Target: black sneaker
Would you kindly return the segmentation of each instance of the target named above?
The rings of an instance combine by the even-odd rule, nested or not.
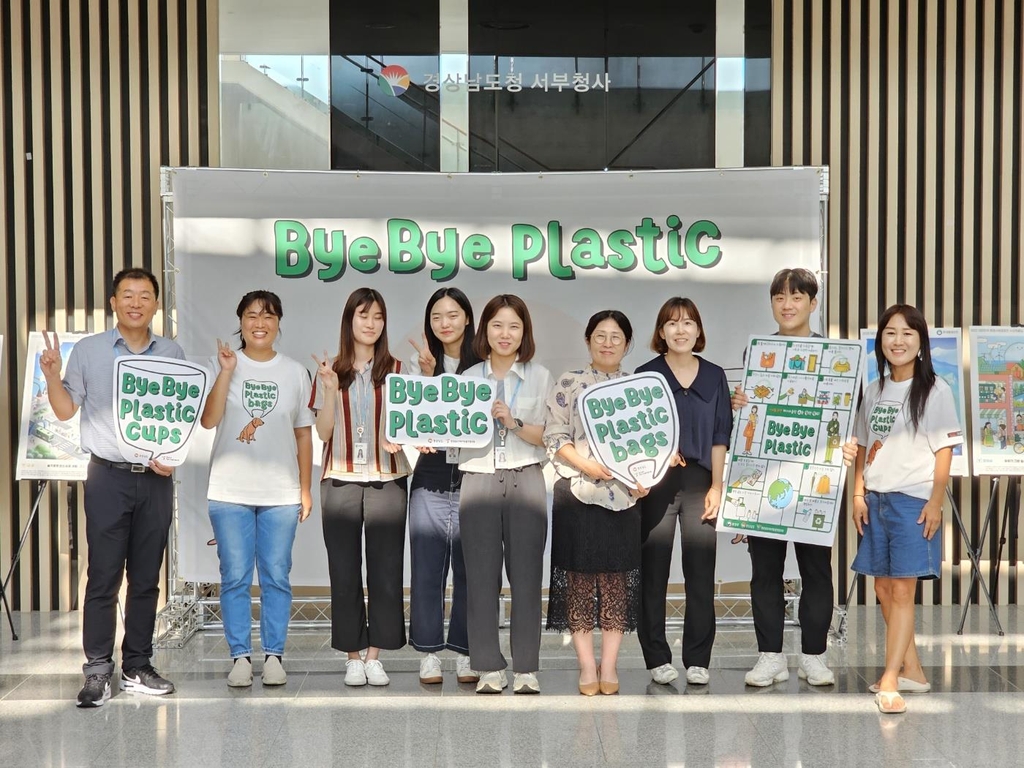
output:
[[[77,698],[77,707],[82,708],[101,707],[111,697],[110,674],[91,674],[86,677],[86,681]]]
[[[142,693],[152,695],[164,695],[174,693],[175,689],[173,683],[163,678],[159,674],[150,664],[134,668],[123,669],[120,678],[120,686],[122,690]]]

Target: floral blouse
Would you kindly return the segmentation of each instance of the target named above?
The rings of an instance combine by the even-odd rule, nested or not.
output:
[[[564,445],[572,443],[580,456],[589,459],[594,459],[580,415],[577,409],[577,395],[591,385],[630,375],[621,370],[611,374],[599,372],[592,365],[582,370],[569,371],[558,377],[547,401],[547,414],[543,438],[548,457],[559,477],[569,479],[571,492],[581,502],[600,506],[612,510],[624,510],[634,505],[637,500],[630,494],[630,488],[618,480],[607,481],[591,479],[575,466],[555,455]]]

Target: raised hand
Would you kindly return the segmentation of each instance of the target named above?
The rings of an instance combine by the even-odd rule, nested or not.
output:
[[[59,377],[61,373],[62,363],[59,340],[55,331],[52,335],[52,342],[45,329],[42,333],[45,345],[45,349],[41,352],[39,360],[40,368],[45,378]]]
[[[422,346],[412,339],[408,340],[418,354],[417,362],[419,366],[421,374],[425,376],[433,376],[436,364],[436,359],[430,351],[428,343],[424,333],[422,336]]]
[[[338,376],[332,365],[328,353],[324,351],[324,355],[322,360],[313,353],[312,358],[317,364],[317,376],[325,391],[338,390],[339,386],[339,381]]]
[[[236,368],[237,362],[237,358],[235,353],[228,344],[217,339],[217,346],[218,350],[217,359],[222,371],[231,372]]]

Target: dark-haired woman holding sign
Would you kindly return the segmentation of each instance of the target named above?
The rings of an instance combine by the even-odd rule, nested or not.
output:
[[[472,668],[480,672],[477,693],[500,693],[507,685],[507,662],[500,649],[497,612],[503,560],[514,599],[514,615],[511,632],[515,693],[539,693],[538,671],[541,627],[541,599],[543,556],[547,533],[546,488],[540,465],[544,461],[543,436],[547,396],[553,382],[548,370],[532,361],[535,349],[530,315],[525,303],[515,295],[499,295],[490,300],[483,310],[473,349],[484,361],[465,371],[466,375],[491,379],[496,394],[493,407],[494,431],[491,443],[481,448],[462,448],[459,455],[463,478],[459,512],[468,588],[468,633]]]
[[[421,659],[419,676],[422,684],[442,683],[441,663],[436,653],[445,648],[455,651],[458,682],[476,682],[480,678],[472,669],[469,657],[466,617],[466,578],[458,514],[462,477],[458,467],[459,449],[421,448],[410,487],[409,518],[411,562],[410,616],[410,643],[425,656]],[[464,293],[456,288],[440,288],[427,301],[422,346],[412,341],[416,351],[410,366],[412,375],[438,376],[444,373],[461,374],[480,360],[473,351],[474,327],[472,306]],[[450,566],[452,574],[453,589],[447,639],[444,630],[444,598]]]
[[[627,317],[617,310],[604,310],[590,317],[584,336],[592,359],[589,367],[561,374],[549,396],[544,439],[548,454],[559,477],[554,486],[551,565],[547,629],[570,631],[580,666],[579,691],[585,695],[618,693],[617,656],[624,632],[636,630],[640,605],[640,513],[635,501],[645,492],[616,480],[607,468],[595,460],[577,404],[577,396],[588,387],[628,375],[619,367],[633,337],[632,327]],[[598,667],[593,646],[593,630],[600,628],[602,634],[601,661]]]
[[[677,297],[668,300],[659,312],[650,348],[660,355],[638,368],[637,372],[659,372],[668,381],[679,413],[680,431],[678,448],[684,464],[673,467],[642,502],[642,611],[639,636],[645,660],[655,682],[665,685],[677,678],[665,630],[667,584],[677,526],[680,530],[686,595],[682,655],[688,683],[702,685],[709,681],[708,669],[715,633],[714,584],[717,538],[715,523],[722,496],[724,465],[732,430],[732,415],[726,376],[722,368],[696,355],[705,349],[706,338],[698,309],[690,299]]]
[[[386,375],[401,372],[401,363],[388,352],[385,303],[378,291],[362,287],[351,294],[343,310],[338,355],[332,363],[326,355],[320,361],[313,399],[317,433],[324,442],[323,471],[320,494],[331,587],[332,623],[332,647],[347,654],[345,685],[387,685],[390,681],[379,659],[379,651],[399,649],[406,643],[403,603],[403,578],[408,462],[401,448],[386,439],[384,408]],[[362,560],[365,535],[368,611],[363,591]]]

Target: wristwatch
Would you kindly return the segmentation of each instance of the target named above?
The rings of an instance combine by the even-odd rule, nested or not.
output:
[[[509,429],[513,432],[517,432],[524,426],[524,422],[518,418],[514,418],[514,425]]]

